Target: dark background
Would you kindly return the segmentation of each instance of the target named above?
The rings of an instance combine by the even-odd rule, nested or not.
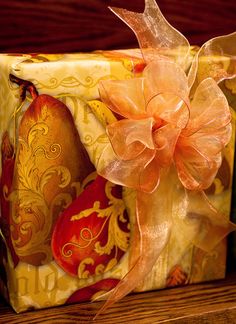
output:
[[[0,0],[0,52],[65,52],[88,51],[99,49],[104,49],[137,47],[137,41],[131,30],[113,14],[107,8],[107,6],[116,6],[126,8],[135,11],[143,11],[144,7],[144,0],[23,0],[10,0],[6,1]],[[158,4],[169,22],[186,36],[192,44],[200,45],[210,38],[236,31],[236,0],[158,0]]]

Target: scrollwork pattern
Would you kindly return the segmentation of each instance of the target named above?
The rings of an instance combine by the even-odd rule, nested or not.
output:
[[[55,77],[49,79],[47,84],[38,80],[32,80],[38,89],[43,89],[41,88],[50,89],[55,89],[59,87],[70,88],[84,87],[85,88],[92,88],[96,87],[100,80],[109,79],[118,79],[113,75],[106,75],[100,78],[96,79],[95,79],[91,76],[87,75],[84,80],[80,80],[74,76],[68,76],[60,80]]]
[[[46,146],[46,144],[39,145],[38,139],[48,134],[48,125],[43,122],[39,122],[30,128],[27,138],[19,137],[19,145],[17,165],[17,183],[9,198],[12,202],[11,225],[11,233],[13,245],[16,252],[19,257],[27,257],[31,255],[42,254],[43,258],[42,264],[51,261],[51,251],[49,242],[49,238],[51,234],[55,208],[59,208],[60,205],[66,206],[71,203],[72,199],[69,193],[59,193],[50,201],[45,198],[45,189],[54,175],[58,177],[58,187],[63,188],[70,184],[71,178],[69,170],[65,167],[61,165],[52,165],[40,173],[36,159],[43,155],[46,160],[57,160],[61,153],[61,148],[60,144],[56,143]]]
[[[102,207],[100,201],[95,201],[91,207],[71,216],[69,221],[73,222],[83,220],[95,214],[97,218],[104,219],[104,221],[96,233],[90,230],[90,228],[86,226],[80,229],[76,236],[75,240],[72,238],[62,246],[61,252],[64,258],[73,258],[73,254],[81,253],[86,256],[79,262],[78,269],[78,274],[79,278],[87,278],[91,274],[86,266],[91,265],[96,266],[94,274],[97,275],[110,270],[117,265],[119,259],[118,255],[118,251],[126,252],[129,245],[129,239],[130,233],[122,229],[120,225],[122,222],[127,224],[127,220],[125,216],[125,205],[122,199],[115,197],[112,192],[115,185],[110,182],[106,182],[105,189],[105,193],[109,202],[107,207]],[[98,261],[100,256],[107,256],[106,261],[102,260]],[[92,249],[93,253],[89,254],[87,253],[88,249]],[[97,255],[96,259],[92,258]],[[104,237],[106,238],[105,243],[104,242]],[[103,239],[103,243],[101,243],[101,239]]]
[[[108,181],[105,188],[105,192],[110,202],[108,207],[104,209],[100,207],[100,201],[95,201],[92,208],[87,209],[83,211],[78,214],[71,217],[71,221],[78,220],[82,218],[90,216],[92,212],[97,212],[97,217],[104,218],[109,222],[107,243],[103,246],[101,246],[100,242],[96,242],[95,247],[95,251],[100,255],[106,254],[109,255],[113,247],[117,247],[123,251],[126,251],[128,247],[129,237],[129,233],[122,231],[118,223],[119,220],[124,223],[127,221],[124,217],[125,207],[124,202],[120,199],[117,198],[112,195],[112,187],[115,185]],[[91,238],[88,242],[97,239],[104,228],[102,228],[96,236]]]

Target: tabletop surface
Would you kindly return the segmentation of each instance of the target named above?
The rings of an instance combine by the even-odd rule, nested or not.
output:
[[[32,311],[20,314],[15,314],[13,310],[2,300],[0,302],[0,323],[10,324],[37,323],[59,323],[63,324],[82,323],[101,323],[105,324],[122,323],[140,323],[144,324],[163,323],[188,323],[195,324],[236,323],[236,274],[231,273],[226,279],[202,284],[196,284],[182,287],[129,295],[100,315],[97,320],[93,321],[95,315],[101,306],[103,302],[85,303],[69,305],[47,309]]]

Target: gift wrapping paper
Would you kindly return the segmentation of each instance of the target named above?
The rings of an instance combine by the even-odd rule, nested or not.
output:
[[[129,79],[142,74],[144,63],[138,49],[125,51],[97,52],[88,54],[26,55],[0,55],[0,96],[1,108],[0,112],[1,170],[1,213],[0,222],[1,236],[0,259],[0,287],[3,294],[17,312],[81,301],[93,300],[116,286],[129,270],[129,246],[132,241],[135,218],[135,191],[112,183],[97,174],[94,166],[108,140],[105,129],[106,125],[117,119],[116,115],[110,111],[100,99],[98,85],[101,80],[120,80]],[[189,227],[186,221],[186,212],[183,202],[184,192],[180,190],[174,194],[172,212],[173,226],[169,241],[149,274],[137,287],[135,291],[144,291],[223,278],[225,274],[226,258],[226,239],[221,240],[213,250],[206,252],[195,246],[190,240],[195,234],[195,226]],[[213,183],[206,191],[209,199],[217,209],[229,217],[231,197],[234,151],[234,135],[224,150],[222,164]],[[233,102],[235,90],[234,81],[228,80],[222,86]],[[197,213],[204,213],[204,208],[196,198],[192,203]],[[216,58],[216,63],[223,64],[226,70],[231,63]],[[195,56],[195,49],[191,48],[191,56]],[[203,58],[202,64],[203,74],[205,70]]]

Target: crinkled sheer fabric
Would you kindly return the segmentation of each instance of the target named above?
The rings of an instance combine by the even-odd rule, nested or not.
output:
[[[176,55],[175,56],[176,61],[182,68],[186,69],[190,63],[188,59],[190,48],[189,43],[187,39],[173,27],[170,25],[162,14],[159,8],[154,0],[146,0],[144,13],[137,13],[118,8],[109,8],[131,28],[135,34],[137,38],[145,60],[148,63],[153,60],[158,56],[162,56],[166,59],[170,54],[170,50],[174,50]]]
[[[217,84],[219,80],[235,77],[236,71],[225,72],[213,65],[211,55],[224,55],[231,56],[236,53],[228,44],[236,38],[236,33],[223,37],[216,38],[206,43],[195,57],[189,68],[189,42],[165,20],[154,0],[146,0],[144,13],[135,13],[122,9],[111,9],[132,28],[138,39],[146,65],[142,77],[129,80],[105,80],[100,83],[100,98],[112,111],[121,116],[120,120],[108,126],[107,131],[111,144],[103,151],[96,167],[99,173],[110,181],[136,190],[136,221],[134,235],[130,248],[130,271],[110,294],[102,310],[132,291],[148,274],[168,242],[172,221],[172,194],[174,190],[185,190],[186,212],[186,224],[195,229],[194,244],[206,250],[211,249],[235,227],[212,206],[203,191],[211,185],[222,162],[221,152],[231,138],[231,116],[227,100]],[[208,74],[200,78],[198,74],[198,59],[207,55],[211,68]],[[201,200],[200,212],[196,213],[195,201]],[[166,53],[175,50],[175,60]]]

